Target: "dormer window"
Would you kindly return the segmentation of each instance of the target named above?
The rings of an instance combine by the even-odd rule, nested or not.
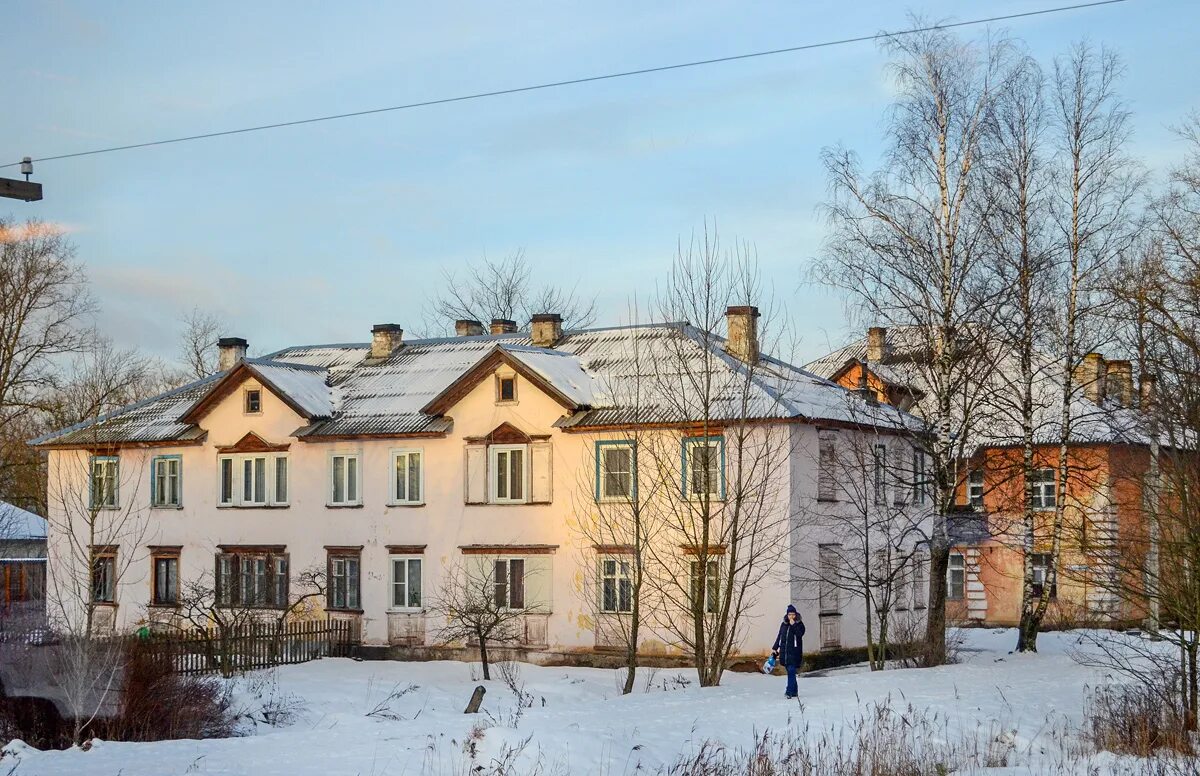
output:
[[[517,398],[516,389],[516,379],[515,375],[499,375],[497,378],[497,403],[515,402]]]
[[[258,414],[262,412],[261,403],[261,389],[247,389],[244,393],[244,405],[246,414]]]

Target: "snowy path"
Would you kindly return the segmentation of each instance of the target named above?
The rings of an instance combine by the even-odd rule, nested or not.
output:
[[[749,747],[754,734],[769,729],[840,729],[888,698],[896,710],[910,706],[946,717],[950,734],[966,731],[992,738],[1000,730],[1014,731],[1018,751],[1061,748],[1053,733],[1065,720],[1076,726],[1081,718],[1085,685],[1105,681],[1105,676],[1077,664],[1066,653],[1079,638],[1071,634],[1043,634],[1040,655],[1007,655],[1014,638],[1010,631],[971,631],[963,664],[928,670],[896,670],[873,673],[854,668],[801,679],[801,705],[783,700],[783,678],[729,673],[722,688],[695,688],[693,671],[659,670],[656,684],[680,674],[693,682],[685,689],[642,691],[648,671],[640,675],[636,694],[620,697],[613,670],[521,666],[522,677],[535,701],[515,729],[507,726],[515,698],[497,678],[490,682],[483,708],[499,721],[477,740],[477,760],[485,764],[532,735],[521,762],[530,766],[539,754],[544,764],[572,773],[632,774],[639,763],[652,771],[712,738],[733,747]],[[100,742],[89,751],[46,752],[24,751],[13,776],[87,773],[132,776],[191,773],[277,775],[462,773],[467,760],[462,748],[474,724],[488,719],[461,714],[475,683],[466,664],[451,662],[418,663],[366,662],[332,659],[278,669],[279,691],[303,698],[304,713],[287,728],[259,727],[253,734],[231,739],[143,744]],[[394,685],[420,685],[393,706],[400,720],[370,718],[365,715]],[[0,760],[0,772],[8,774],[10,759]]]

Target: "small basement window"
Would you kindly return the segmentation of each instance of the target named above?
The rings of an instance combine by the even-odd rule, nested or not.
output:
[[[512,402],[516,401],[516,376],[497,376],[497,402]]]
[[[262,411],[261,404],[261,390],[257,389],[249,389],[245,391],[245,414],[257,414]]]

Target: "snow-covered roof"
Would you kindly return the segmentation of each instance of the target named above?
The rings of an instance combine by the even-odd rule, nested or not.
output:
[[[919,328],[902,326],[887,329],[885,350],[881,361],[867,361],[867,337],[863,337],[809,363],[804,367],[824,377],[833,378],[851,361],[865,362],[868,370],[888,382],[912,387],[927,394],[912,409],[918,416],[934,399],[928,385],[927,364],[923,363],[924,340]],[[1005,403],[1006,388],[1014,383],[1020,369],[1016,352],[999,342],[989,343],[990,356],[978,359],[989,401],[977,407],[971,430],[978,445],[1019,445],[1021,424],[1018,409]],[[1144,418],[1136,408],[1126,407],[1110,396],[1094,403],[1079,386],[1074,386],[1070,403],[1071,439],[1078,443],[1143,444],[1150,440],[1144,430]],[[1036,444],[1053,444],[1059,442],[1061,435],[1063,396],[1062,365],[1053,359],[1040,354],[1034,360],[1034,436]]]
[[[0,501],[0,540],[44,540],[47,536],[47,522],[43,517],[17,507],[9,503]]]
[[[451,419],[424,410],[473,368],[499,353],[553,390],[568,407],[558,426],[568,428],[655,422],[690,422],[705,416],[717,422],[741,418],[833,421],[917,430],[918,420],[885,404],[873,404],[827,380],[779,360],[764,357],[752,368],[724,352],[724,341],[687,324],[667,323],[569,331],[551,348],[535,347],[526,333],[424,339],[407,342],[386,358],[372,360],[368,343],[298,346],[240,363],[266,385],[283,396],[309,421],[295,435],[307,438],[352,435],[397,435],[443,433],[451,429]],[[193,440],[204,434],[199,425],[180,421],[189,411],[220,395],[224,372],[111,414],[94,425],[84,424],[34,440],[35,445],[89,444],[99,435],[107,442]],[[709,410],[701,415],[696,375],[711,375]]]

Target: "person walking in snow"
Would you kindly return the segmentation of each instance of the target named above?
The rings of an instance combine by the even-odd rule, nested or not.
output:
[[[784,698],[791,699],[798,697],[796,673],[803,661],[802,640],[805,630],[805,626],[794,605],[789,604],[772,649],[772,654],[785,666],[787,673],[787,685]]]

